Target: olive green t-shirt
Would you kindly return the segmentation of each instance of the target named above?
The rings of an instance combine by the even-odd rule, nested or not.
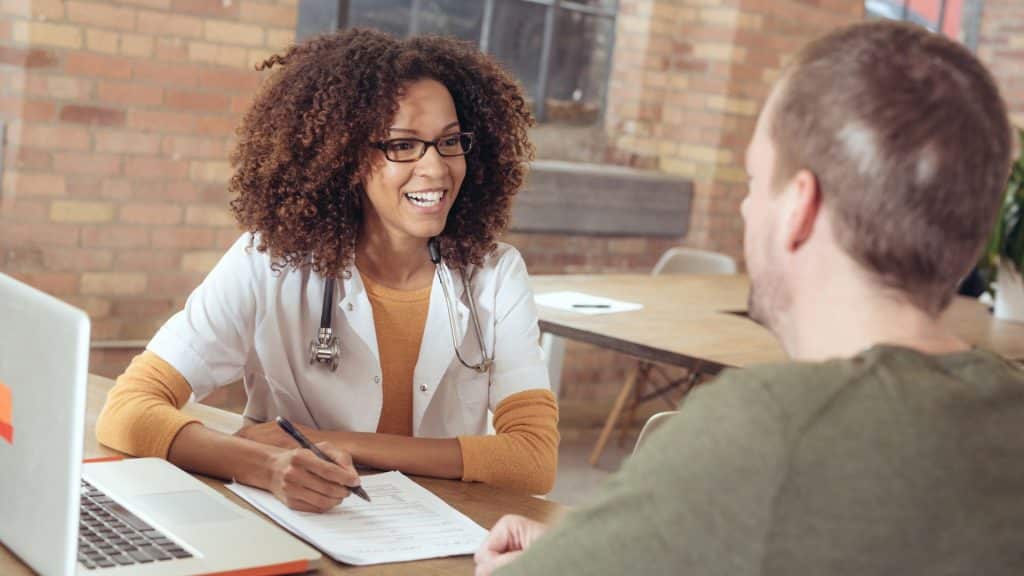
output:
[[[933,357],[903,348],[877,346],[851,359],[754,367],[722,374],[716,381],[695,390],[680,406],[680,413],[657,430],[622,470],[604,483],[590,503],[570,513],[563,522],[499,575],[622,575],[684,574],[703,575],[973,575],[1024,574],[1024,371],[991,353],[976,351]]]

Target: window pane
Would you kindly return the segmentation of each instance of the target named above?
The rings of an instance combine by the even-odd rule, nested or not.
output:
[[[535,100],[537,87],[544,30],[544,21],[547,7],[518,0],[497,0],[495,4],[489,51],[501,61],[522,83],[529,97]]]
[[[573,4],[582,5],[595,8],[614,9],[616,5],[616,0],[563,0],[563,4],[567,4],[570,9]]]
[[[553,52],[551,58],[547,91],[546,112],[550,120],[574,123],[593,123],[599,116],[608,76],[614,31],[614,19],[565,10],[561,10],[558,16]]]
[[[411,17],[411,0],[350,0],[349,27],[370,27],[386,32],[401,38],[407,36]]]
[[[423,0],[419,20],[419,34],[434,34],[452,36],[478,43],[480,38],[480,30],[483,12],[483,2],[479,0]]]

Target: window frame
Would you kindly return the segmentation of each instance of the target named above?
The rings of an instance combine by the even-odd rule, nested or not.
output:
[[[616,26],[620,0],[611,0],[609,7],[591,6],[575,0],[504,0],[546,6],[543,36],[537,76],[537,93],[534,99],[534,113],[539,123],[547,120],[547,95],[551,72],[551,62],[560,11],[574,12],[609,20],[613,31],[608,49],[606,83],[600,97],[598,123],[603,119],[607,102],[608,85],[616,41]],[[308,14],[312,4],[323,0],[301,0],[299,8],[299,22],[296,36],[300,40],[318,33],[330,32],[347,28],[352,17],[350,0],[338,0],[327,8],[329,13],[332,7],[333,11],[327,18],[313,21],[308,17],[304,19],[302,14]],[[482,0],[484,5],[481,18],[480,35],[477,44],[482,52],[489,53],[492,34],[492,22],[497,0]],[[411,0],[410,13],[406,37],[411,37],[418,33],[423,0]]]

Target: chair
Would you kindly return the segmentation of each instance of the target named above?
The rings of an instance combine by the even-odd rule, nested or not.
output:
[[[634,456],[640,449],[642,445],[656,429],[666,423],[670,418],[679,412],[675,410],[670,411],[660,412],[649,417],[647,421],[641,430],[634,446],[633,452]]]
[[[684,376],[674,378],[668,375],[663,367],[647,361],[637,361],[623,385],[590,456],[590,465],[596,465],[613,431],[625,410],[626,422],[622,428],[619,440],[621,446],[635,417],[637,407],[646,402],[660,397],[674,409],[676,404],[665,394],[679,388],[683,394],[699,382],[702,376],[700,361],[689,367]],[[675,247],[666,251],[660,258],[652,271],[652,275],[669,274],[715,274],[728,275],[737,273],[737,265],[731,257],[718,253],[683,247]],[[654,383],[650,377],[656,373],[665,384],[648,391],[648,387]]]

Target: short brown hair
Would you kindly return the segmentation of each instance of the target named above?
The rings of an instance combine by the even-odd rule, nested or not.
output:
[[[993,224],[1007,181],[1012,153],[1011,132],[1006,108],[994,80],[981,63],[960,44],[915,26],[884,21],[855,24],[829,34],[803,48],[785,75],[770,130],[777,153],[777,183],[786,181],[803,168],[816,175],[825,206],[833,216],[842,248],[887,286],[904,292],[912,304],[935,316],[951,302],[958,283],[975,262]]]
[[[374,30],[355,29],[308,40],[266,60],[258,69],[275,68],[242,121],[232,159],[235,171],[228,188],[235,196],[230,205],[239,224],[248,231],[259,233],[257,249],[271,254],[275,269],[307,266],[324,275],[335,275],[353,262],[355,244],[363,220],[363,178],[371,168],[371,143],[385,138],[405,85],[420,79],[435,79],[450,91],[462,130],[474,132],[474,144],[466,158],[467,172],[460,192],[451,209],[441,239],[442,254],[449,265],[479,264],[508,225],[513,195],[520,189],[532,151],[527,131],[533,120],[519,85],[499,64],[472,45],[451,38],[423,37],[401,40]]]

